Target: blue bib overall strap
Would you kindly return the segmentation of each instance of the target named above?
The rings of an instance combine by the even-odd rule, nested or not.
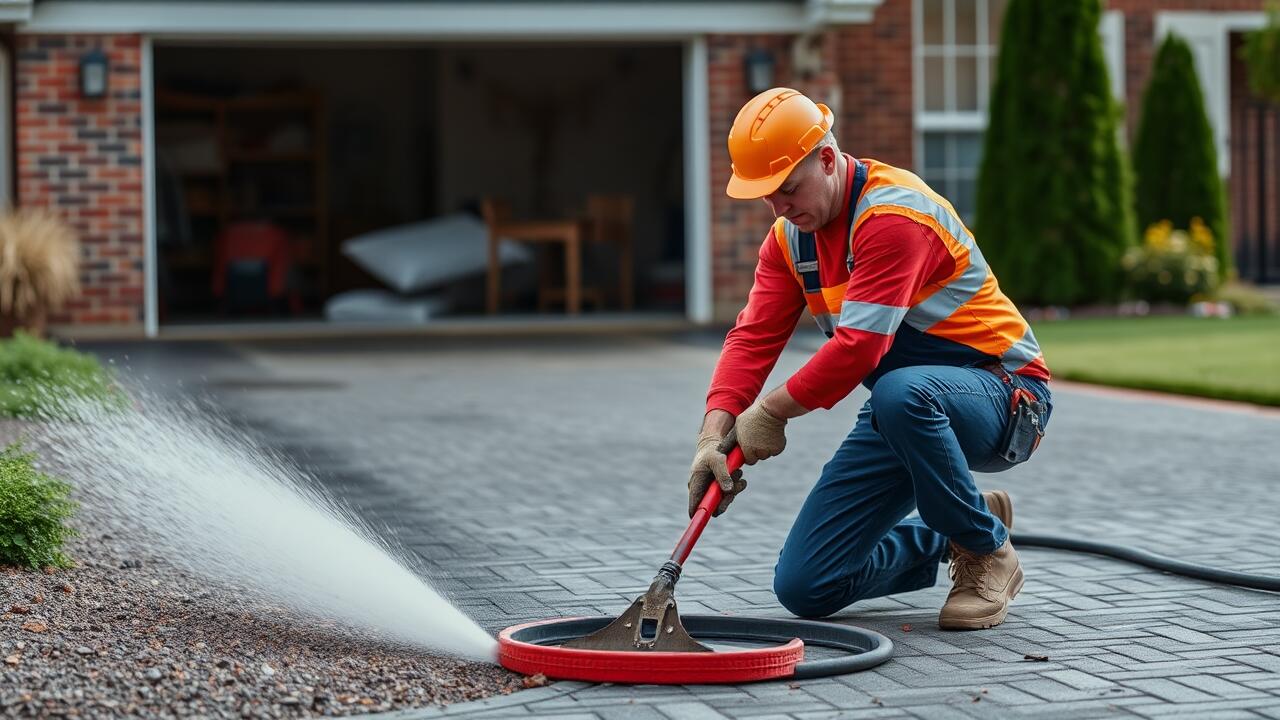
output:
[[[815,308],[821,308],[825,311],[827,304],[822,292],[817,255],[815,234],[810,232],[800,232],[798,236],[798,255],[794,258],[795,268],[802,280],[804,293],[812,313]],[[848,208],[848,228],[845,235],[850,235],[855,217],[855,208],[867,180],[867,167],[855,159],[854,182],[849,195]],[[819,325],[828,338],[834,336],[834,326],[832,322],[824,323],[819,319]],[[848,244],[847,269],[851,274],[853,265],[852,248],[852,237],[846,237]],[[816,320],[819,314],[814,312]]]

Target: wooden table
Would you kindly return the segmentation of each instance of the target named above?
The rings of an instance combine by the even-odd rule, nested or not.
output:
[[[499,243],[503,238],[524,242],[557,243],[564,245],[565,296],[566,312],[571,315],[580,314],[582,301],[581,272],[581,257],[583,241],[587,235],[587,221],[579,219],[561,219],[555,220],[500,221],[489,225],[488,243],[487,310],[490,314],[498,312],[501,296],[501,265],[499,259]]]

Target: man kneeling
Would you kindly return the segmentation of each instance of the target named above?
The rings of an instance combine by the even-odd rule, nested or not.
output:
[[[832,111],[794,90],[776,87],[753,98],[738,113],[728,139],[732,170],[726,193],[737,199],[763,199],[776,218],[762,243],[749,300],[727,337],[708,392],[706,410],[689,483],[690,514],[712,481],[726,492],[716,514],[723,512],[746,481],[727,472],[724,439],[732,428],[748,466],[784,451],[786,421],[817,408],[830,409],[862,382],[872,391],[853,429],[824,468],[791,529],[775,570],[774,589],[782,605],[805,618],[830,615],[858,600],[933,586],[939,562],[949,558],[953,587],[938,619],[943,629],[979,629],[1000,625],[1023,582],[1023,572],[1007,534],[1013,522],[1010,498],[1002,491],[979,493],[971,471],[995,472],[1027,459],[1051,414],[1050,373],[1029,325],[998,286],[973,237],[949,203],[911,172],[841,152],[832,133]],[[806,307],[830,340],[783,385],[760,397],[761,388]]]

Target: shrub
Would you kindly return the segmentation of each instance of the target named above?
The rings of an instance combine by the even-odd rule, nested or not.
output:
[[[120,402],[120,398],[113,388],[111,376],[94,357],[38,339],[20,331],[10,340],[0,340],[0,416],[17,417],[65,417],[64,401],[77,398],[105,402]]]
[[[12,444],[0,452],[0,565],[18,565],[36,569],[48,566],[67,567],[72,563],[62,551],[63,542],[77,534],[64,523],[77,510],[77,504],[68,498],[71,486],[34,468],[35,454],[24,451],[19,444]]]
[[[1232,308],[1233,312],[1238,315],[1272,315],[1280,311],[1275,302],[1255,287],[1238,281],[1230,281],[1223,284],[1214,295],[1215,300],[1228,303]]]
[[[1133,165],[1136,178],[1135,207],[1140,229],[1167,219],[1180,229],[1189,227],[1193,217],[1201,218],[1219,242],[1216,253],[1219,278],[1226,278],[1231,261],[1225,192],[1219,173],[1215,142],[1209,122],[1190,47],[1185,41],[1171,34],[1162,42],[1156,58],[1151,79],[1144,94],[1141,119],[1136,132],[1133,150]]]
[[[1122,291],[1121,255],[1137,241],[1127,160],[1118,143],[1119,110],[1112,96],[1098,30],[1101,10],[1099,0],[1048,2],[1041,0],[1011,0],[1005,14],[978,188],[975,236],[1006,293],[1015,301],[1051,305],[1070,305],[1114,299]]]
[[[1169,302],[1183,304],[1198,296],[1209,296],[1218,286],[1218,266],[1212,234],[1200,218],[1193,218],[1189,230],[1175,229],[1172,222],[1164,220],[1150,226],[1145,233],[1143,245],[1128,250],[1121,261],[1128,277],[1130,292],[1137,298],[1153,302]]]

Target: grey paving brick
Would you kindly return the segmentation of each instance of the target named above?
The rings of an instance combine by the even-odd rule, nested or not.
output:
[[[826,703],[813,701],[815,702],[791,703],[771,707],[763,704],[749,704],[725,710],[731,717],[749,718],[753,719],[762,715],[768,715],[776,713],[780,709],[785,709],[791,712],[818,712],[831,710],[832,706]]]
[[[911,669],[926,675],[947,676],[960,671],[957,666],[937,656],[922,655],[911,657],[903,656],[899,658],[900,664]]]
[[[1229,679],[1210,675],[1201,674],[1175,677],[1169,679],[1217,697],[1225,698],[1248,697],[1260,696],[1265,694]]]
[[[1130,643],[1110,646],[1110,650],[1115,653],[1126,656],[1144,663],[1165,662],[1177,662],[1180,658],[1176,655],[1155,649],[1139,643]]]
[[[942,705],[931,706],[926,709],[913,709],[910,711],[912,717],[930,720],[972,720],[973,715],[955,706]]]
[[[843,720],[847,718],[871,719],[898,718],[911,717],[905,708],[888,708],[876,706],[868,708],[844,709],[836,711],[829,710],[794,713],[793,717],[797,720]]]
[[[1148,678],[1124,681],[1127,686],[1170,702],[1177,703],[1194,703],[1212,700],[1214,696],[1169,679],[1157,678]]]
[[[815,683],[805,689],[809,694],[838,708],[853,708],[864,707],[870,704],[873,696],[869,692],[856,689],[836,683]]]
[[[1041,706],[1045,703],[1041,698],[1018,689],[1007,683],[999,683],[979,690],[987,690],[983,700],[999,706]]]
[[[1210,713],[1219,712],[1252,711],[1271,706],[1274,702],[1274,698],[1258,698],[1243,700],[1219,700],[1211,702],[1197,702],[1144,704],[1132,706],[1133,712],[1142,716],[1155,718],[1168,717],[1177,717],[1198,718]]]
[[[1111,679],[1119,681],[1156,677],[1167,677],[1184,674],[1191,669],[1199,670],[1216,666],[1222,661],[1215,658],[1183,661],[1172,661],[1156,663],[1129,663],[1121,666],[1125,669],[1106,675]]]
[[[1080,690],[1086,690],[1112,687],[1116,683],[1075,669],[1067,669],[1065,670],[1049,671],[1042,674],[1047,678]]]
[[[969,686],[946,686],[942,687],[902,690],[878,693],[874,697],[886,706],[909,707],[936,706],[972,702],[975,697],[981,695],[981,688]]]
[[[631,703],[626,705],[621,705],[598,709],[594,712],[604,720],[667,720],[666,716],[662,714],[655,708],[648,705]]]
[[[1151,632],[1177,641],[1184,644],[1193,645],[1211,644],[1220,642],[1219,638],[1200,631],[1178,626],[1158,627],[1152,628]]]
[[[670,720],[723,720],[726,716],[715,710],[701,703],[695,702],[675,703],[660,705],[656,708]]]
[[[1088,690],[1080,689],[1047,677],[1042,677],[1034,680],[1013,681],[1010,685],[1024,692],[1050,702],[1066,702],[1091,698],[1093,694]]]
[[[1274,695],[1280,696],[1280,676],[1274,675],[1268,679],[1239,681],[1249,687],[1260,690],[1269,691]]]
[[[1263,671],[1258,672],[1234,673],[1227,675],[1228,679],[1237,682],[1248,684],[1252,682],[1265,681],[1272,679],[1276,677],[1275,673]]]
[[[1196,715],[1197,720],[1257,720],[1258,714],[1252,710],[1245,710],[1240,710],[1205,710],[1200,714]]]
[[[1280,673],[1280,654],[1276,654],[1275,650],[1271,648],[1257,648],[1263,651],[1259,654],[1245,656],[1241,658],[1242,662],[1250,666],[1260,669],[1276,673]]]

